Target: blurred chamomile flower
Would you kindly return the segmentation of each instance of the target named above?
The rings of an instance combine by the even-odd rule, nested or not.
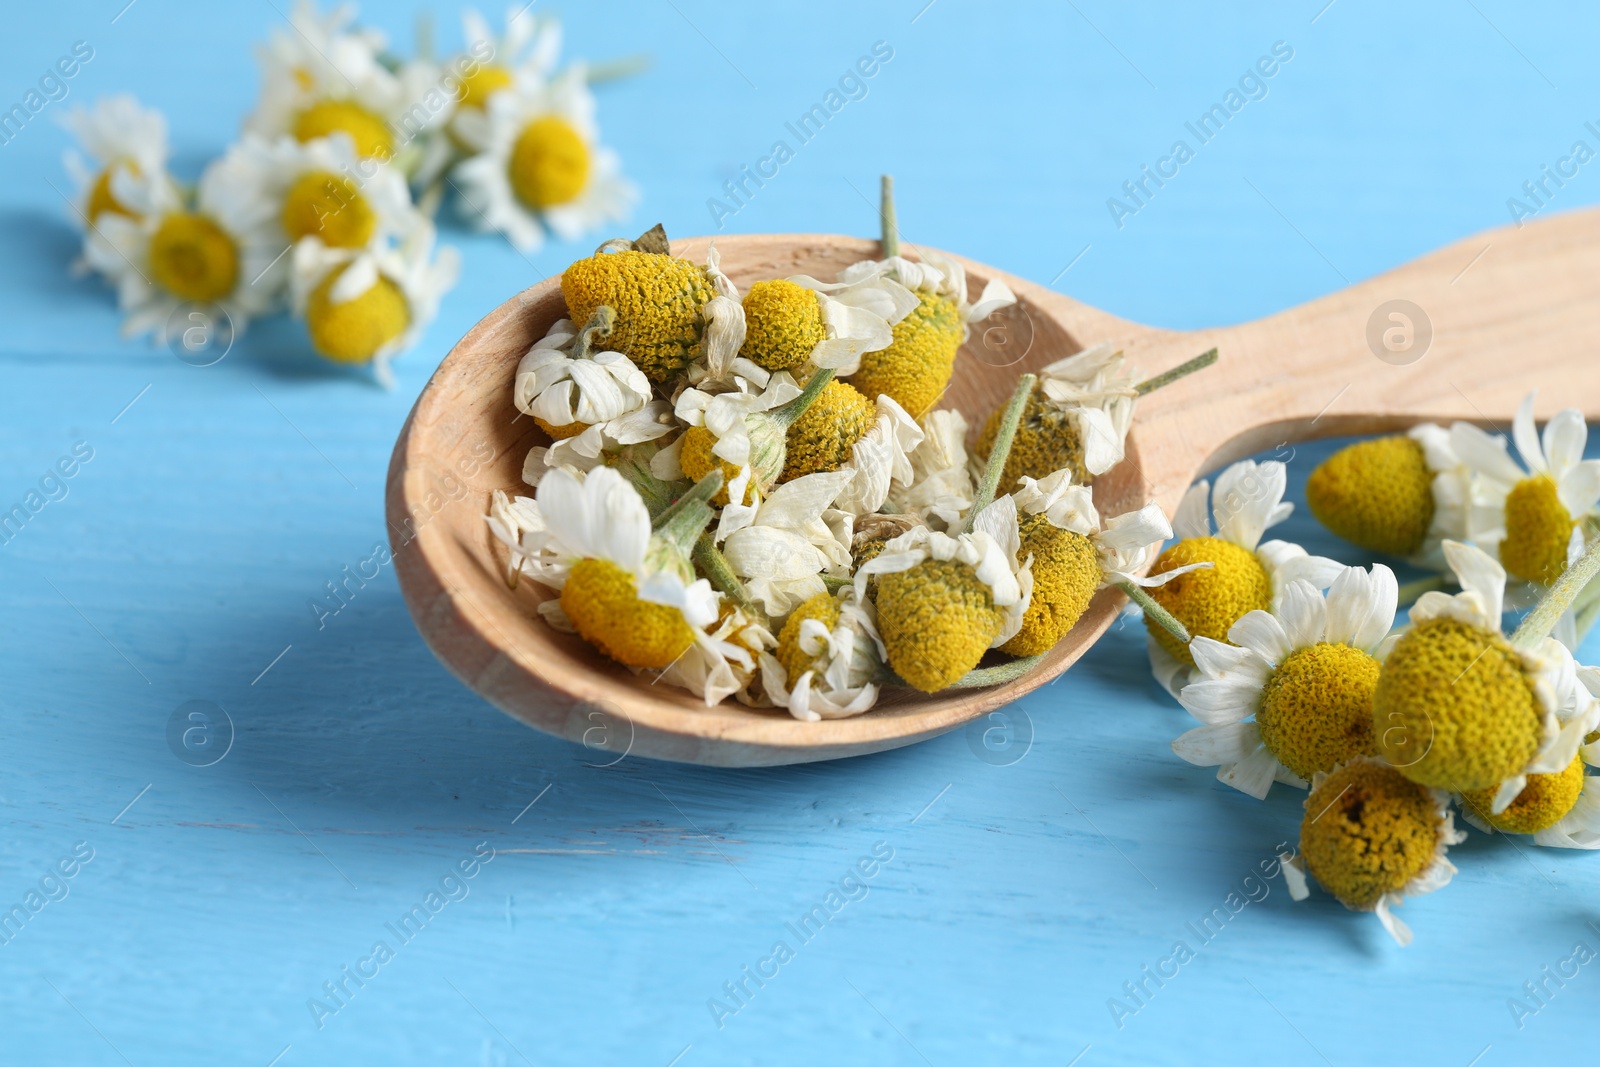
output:
[[[1548,422],[1541,440],[1533,416],[1534,393],[1528,394],[1513,420],[1513,435],[1526,472],[1508,456],[1504,439],[1464,422],[1452,425],[1451,442],[1459,457],[1476,475],[1468,521],[1468,538],[1500,561],[1512,576],[1537,585],[1550,585],[1582,551],[1600,494],[1600,460],[1583,460],[1588,431],[1581,412],[1566,408]]]
[[[1394,623],[1399,588],[1392,570],[1378,563],[1370,571],[1355,567],[1344,568],[1325,596],[1305,580],[1290,581],[1272,611],[1252,610],[1230,627],[1227,644],[1201,635],[1189,645],[1200,676],[1182,688],[1177,699],[1202,724],[1173,741],[1173,751],[1192,765],[1219,767],[1218,780],[1262,800],[1275,780],[1303,788],[1313,775],[1330,772],[1351,759],[1374,754],[1373,697],[1381,667],[1376,655]]]
[[[61,122],[77,140],[81,151],[69,149],[62,160],[78,191],[76,221],[91,229],[106,212],[136,219],[136,210],[125,201],[153,198],[151,192],[142,194],[125,191],[119,197],[117,188],[124,182],[156,182],[166,187],[158,191],[160,200],[177,200],[179,194],[167,174],[168,144],[166,119],[159,111],[141,106],[131,94],[121,94],[97,99],[93,105],[69,108]]]
[[[466,210],[463,214],[481,230],[502,232],[520,252],[532,252],[542,245],[547,229],[564,240],[575,240],[606,222],[625,217],[636,198],[635,187],[620,177],[620,161],[615,152],[600,145],[594,117],[595,105],[582,65],[574,65],[544,84],[517,82],[490,96],[484,111],[462,111],[453,128],[473,154],[456,166],[452,174]]]
[[[1413,559],[1423,566],[1443,568],[1442,543],[1445,539],[1460,540],[1467,536],[1467,512],[1471,491],[1471,473],[1454,452],[1451,432],[1434,424],[1420,424],[1405,434],[1360,441],[1336,452],[1311,472],[1306,485],[1307,503],[1315,519],[1336,535],[1367,550]]]
[[[341,133],[303,143],[286,136],[271,140],[248,134],[227,153],[234,173],[273,214],[279,225],[279,240],[289,244],[313,236],[330,249],[361,249],[381,240],[400,238],[424,221],[412,203],[404,177],[392,167],[374,160],[359,160],[349,138]]]
[[[791,612],[778,637],[776,653],[761,655],[763,684],[770,699],[799,720],[811,722],[849,717],[869,711],[876,703],[887,654],[875,624],[873,605],[859,598],[852,586],[835,592],[819,592]]]
[[[462,26],[468,52],[458,60],[474,69],[463,78],[456,119],[469,110],[482,113],[491,98],[519,82],[531,85],[543,84],[554,73],[562,44],[562,30],[559,22],[553,19],[542,19],[532,12],[532,4],[517,2],[506,7],[502,33],[495,33],[487,20],[473,7],[462,12]]]

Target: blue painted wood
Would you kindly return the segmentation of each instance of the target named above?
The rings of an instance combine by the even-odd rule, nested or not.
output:
[[[1188,721],[1147,679],[1141,631],[1123,626],[1064,678],[992,722],[904,751],[827,766],[726,772],[626,760],[611,769],[503,717],[452,680],[423,649],[386,569],[320,630],[308,602],[383,541],[381,484],[392,439],[433,364],[482,312],[585,250],[566,244],[523,259],[497,240],[447,232],[467,255],[463,280],[388,394],[318,365],[288,322],[262,323],[221,364],[200,370],[117,335],[110,295],[65,273],[73,250],[53,102],[0,151],[0,507],[19,500],[79,441],[94,455],[0,551],[1,768],[0,906],[40,904],[0,948],[0,1063],[163,1063],[882,1063],[1523,1062],[1584,1047],[1600,974],[1551,979],[1580,943],[1600,949],[1597,858],[1476,837],[1453,853],[1463,870],[1448,890],[1404,909],[1418,942],[1406,952],[1323,896],[1292,906],[1278,881],[1245,882],[1298,824],[1295,794],[1256,804],[1174,758],[1166,744]],[[1177,327],[1242,320],[1312,297],[1509,218],[1506,200],[1590,133],[1595,12],[1575,3],[1546,4],[1532,21],[1505,0],[1375,7],[1348,0],[1201,10],[1099,3],[1010,11],[960,0],[751,10],[681,0],[568,10],[569,40],[592,58],[649,50],[655,71],[602,92],[602,125],[645,191],[628,233],[661,218],[677,234],[714,229],[707,204],[880,39],[895,56],[725,224],[727,231],[872,231],[875,175],[896,172],[906,235],[1036,278],[1122,315]],[[170,114],[181,165],[192,167],[225,144],[252,99],[248,44],[282,23],[272,4],[214,5],[119,1],[18,6],[0,37],[0,103],[9,107],[74,40],[95,48],[66,102],[129,88]],[[1119,229],[1105,206],[1280,39],[1294,58]],[[225,710],[237,734],[220,762],[196,768],[168,747],[168,721],[193,700]],[[1191,926],[1255,884],[1270,888],[1202,942]],[[1548,210],[1595,202],[1593,164],[1555,191]],[[412,5],[368,6],[371,19],[407,41]],[[1196,957],[1160,983],[1145,973],[1181,939]],[[1286,534],[1361,562],[1297,517]],[[1518,1021],[1507,1004],[1532,980],[1548,990]],[[1294,457],[1295,492],[1319,455],[1320,445]]]

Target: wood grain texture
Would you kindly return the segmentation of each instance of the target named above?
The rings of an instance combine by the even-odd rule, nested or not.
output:
[[[976,429],[1011,392],[1017,376],[1104,340],[1119,344],[1145,375],[1161,372],[1212,346],[1221,350],[1219,365],[1141,400],[1125,462],[1095,483],[1097,505],[1111,515],[1157,500],[1169,514],[1195,476],[1241,456],[1307,437],[1395,428],[1430,419],[1508,424],[1531,372],[1571,384],[1541,401],[1541,415],[1567,405],[1600,416],[1600,376],[1587,372],[1590,318],[1600,301],[1600,214],[1589,213],[1470,238],[1367,282],[1257,322],[1196,332],[1165,331],[1128,322],[985,265],[963,259],[973,297],[993,277],[1017,292],[1027,341],[1020,359],[997,361],[977,330],[964,348],[943,405],[961,409]],[[876,709],[856,718],[810,723],[728,702],[708,709],[693,695],[631,675],[576,637],[548,629],[533,611],[549,591],[527,581],[510,590],[503,577],[505,555],[483,522],[492,491],[527,492],[519,474],[526,451],[547,438],[511,404],[511,384],[519,358],[566,310],[553,277],[496,308],[455,346],[419,399],[395,447],[388,483],[388,511],[401,587],[429,647],[468,685],[517,719],[572,740],[664,759],[727,766],[759,766],[838,758],[891,748],[938,735],[1047,683],[1071,666],[1114,621],[1124,598],[1104,590],[1072,632],[1028,675],[1004,686],[929,694],[891,689]],[[875,242],[829,235],[765,235],[720,239],[723,268],[742,290],[759,279],[805,274],[825,278],[878,252]],[[1418,307],[1411,349],[1387,363],[1368,345],[1369,325],[1387,302],[1400,298]],[[703,262],[709,240],[675,241],[674,253]]]

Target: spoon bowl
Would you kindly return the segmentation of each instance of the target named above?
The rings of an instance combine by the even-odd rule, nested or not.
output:
[[[1541,386],[1541,418],[1567,405],[1600,417],[1600,371],[1594,367],[1594,333],[1600,313],[1600,211],[1586,211],[1483,234],[1326,297],[1255,322],[1187,333],[1131,323],[961,256],[972,298],[997,277],[1017,293],[1018,305],[974,326],[941,406],[961,409],[975,434],[1012,392],[1018,376],[1105,340],[1122,348],[1144,377],[1160,373],[1213,346],[1221,352],[1219,364],[1140,399],[1124,462],[1093,483],[1097,508],[1111,516],[1156,500],[1169,515],[1194,477],[1236,459],[1312,437],[1399,429],[1423,421],[1470,420],[1505,432],[1524,393]],[[566,313],[557,278],[550,278],[501,304],[454,346],[421,394],[397,440],[388,475],[387,516],[396,571],[406,603],[431,650],[471,689],[522,722],[587,746],[602,766],[632,755],[717,766],[767,766],[831,759],[895,748],[944,733],[1057,678],[1107,630],[1126,600],[1119,591],[1101,590],[1077,625],[1029,674],[1000,686],[933,693],[887,688],[875,709],[855,718],[806,723],[780,710],[752,710],[731,700],[710,709],[696,696],[621,668],[576,636],[553,631],[535,613],[550,591],[530,581],[507,585],[505,549],[491,536],[484,518],[493,490],[530,494],[520,477],[526,451],[549,439],[512,404],[512,381],[521,355]],[[879,256],[877,242],[828,234],[718,237],[721,266],[743,292],[753,281],[802,274],[828,279],[853,262]],[[703,263],[710,239],[673,241],[673,253]]]

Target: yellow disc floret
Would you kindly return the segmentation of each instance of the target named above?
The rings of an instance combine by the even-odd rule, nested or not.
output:
[[[1276,668],[1264,688],[1255,717],[1262,741],[1284,766],[1301,778],[1310,779],[1317,772],[1327,772],[1355,757],[1374,753],[1372,705],[1380,669],[1379,662],[1367,653],[1344,644],[1320,642],[1294,651]]]
[[[1229,628],[1250,610],[1269,610],[1272,594],[1270,578],[1255,554],[1233,543],[1212,536],[1184,539],[1164,550],[1149,572],[1153,577],[1179,567],[1208,561],[1214,565],[1178,576],[1166,584],[1148,589],[1152,598],[1185,626],[1192,637],[1205,636],[1226,643]],[[1162,627],[1147,618],[1147,629],[1163,649],[1184,663],[1194,663],[1187,646]]]
[[[320,354],[337,362],[360,363],[370,360],[385,346],[405,334],[410,320],[408,303],[400,287],[386,276],[379,275],[376,283],[363,294],[343,303],[333,303],[330,294],[335,283],[346,267],[334,271],[314,288],[307,300],[306,321],[313,345]]]
[[[1397,643],[1387,658],[1373,696],[1374,729],[1379,752],[1409,778],[1422,784],[1457,791],[1488,789],[1521,772],[1541,746],[1544,710],[1519,654],[1503,636],[1450,619],[1431,619],[1418,624]]]
[[[513,145],[507,165],[509,182],[516,197],[525,207],[539,211],[569,203],[578,198],[587,183],[590,167],[590,150],[580,133],[564,119],[546,114],[534,120],[524,128]]]
[[[1400,891],[1434,861],[1443,827],[1441,818],[1428,791],[1387,766],[1358,759],[1333,772],[1308,797],[1301,832],[1301,849],[1306,865],[1319,884],[1348,907],[1357,910],[1373,910],[1385,894]]]
[[[680,657],[694,641],[693,631],[678,608],[639,600],[634,579],[628,571],[605,559],[583,559],[572,567],[560,596],[561,605],[579,634],[611,658],[630,667],[664,669]]]
[[[111,165],[101,172],[92,184],[85,209],[88,220],[92,225],[103,214],[109,212],[131,218],[137,218],[137,214],[117,200],[111,187],[112,175],[116,165]],[[135,176],[139,176],[141,171],[133,160],[123,160],[120,164]]]
[[[562,274],[562,290],[572,322],[587,323],[598,307],[608,304],[616,313],[616,324],[608,336],[594,338],[597,349],[624,352],[652,381],[664,382],[677,374],[700,354],[704,325],[703,308],[716,294],[704,269],[687,260],[669,255],[631,251],[598,254],[572,263]]]
[[[501,66],[480,63],[471,74],[464,75],[460,80],[459,107],[484,108],[493,94],[512,85],[514,79],[510,70]]]
[[[919,305],[904,319],[892,327],[893,341],[886,349],[863,354],[858,372],[850,376],[849,381],[870,400],[886,393],[914,418],[919,418],[933,407],[942,395],[953,373],[954,362],[965,337],[965,326],[956,301],[930,290],[917,290]]]
[[[211,219],[199,214],[173,213],[164,218],[149,241],[149,265],[153,280],[178,297],[191,301],[214,301],[230,294],[237,284],[239,271],[239,251],[233,239]]]
[[[363,158],[375,157],[386,160],[394,153],[393,133],[382,118],[358,104],[341,100],[325,100],[310,106],[296,116],[292,132],[297,141],[305,143],[337,133],[345,133],[352,139],[356,153]]]
[[[1049,401],[1037,385],[1029,397],[1018,425],[1002,476],[1000,485],[1013,487],[1023,475],[1041,479],[1057,470],[1071,469],[1075,483],[1088,485],[1092,478],[1084,465],[1084,451],[1076,426],[1069,416]],[[1005,409],[1004,403],[990,415],[974,452],[985,460],[992,449]]]
[[[1406,436],[1391,436],[1356,443],[1336,452],[1313,471],[1306,486],[1307,502],[1315,518],[1336,535],[1365,549],[1400,556],[1410,556],[1421,550],[1434,515],[1433,478],[1422,444]]]
[[[1000,647],[1003,652],[1019,657],[1035,655],[1049,650],[1072,628],[1087,608],[1100,582],[1101,572],[1095,547],[1086,536],[1054,526],[1043,514],[1023,516],[1019,524],[1021,543],[1019,558],[1032,557],[1033,590],[1022,626],[1014,637]]]
[[[809,474],[839,470],[852,457],[854,446],[872,427],[876,419],[876,405],[848,383],[836,380],[828,382],[816,399],[788,428],[784,466],[778,480],[784,482]]]
[[[589,428],[589,424],[575,421],[567,424],[555,425],[550,423],[538,416],[533,416],[533,421],[554,440],[562,440],[578,436]]]
[[[837,598],[832,592],[824,592],[811,597],[794,610],[784,624],[780,632],[775,656],[787,672],[787,685],[792,688],[806,671],[815,669],[814,657],[806,652],[800,646],[800,633],[803,622],[810,619],[819,620],[831,633],[838,621],[841,612]]]
[[[1509,573],[1523,580],[1543,585],[1551,584],[1566,568],[1569,542],[1574,528],[1574,519],[1560,499],[1556,483],[1547,475],[1538,475],[1522,480],[1511,489],[1505,500],[1505,520],[1506,534],[1499,551],[1501,562]]]
[[[347,176],[325,171],[312,171],[301,175],[286,192],[281,213],[281,225],[291,240],[316,235],[329,247],[358,248],[368,244],[376,230],[377,220],[376,214],[355,183]]]
[[[1556,825],[1576,806],[1585,782],[1586,770],[1582,758],[1576,758],[1565,770],[1558,773],[1529,775],[1524,789],[1503,812],[1497,815],[1491,812],[1495,788],[1461,793],[1461,800],[1466,807],[1496,829],[1510,833],[1533,834]]]
[[[1003,624],[988,587],[971,568],[959,562],[928,559],[905,571],[878,575],[876,602],[879,628],[891,669],[912,687],[932,693],[947,687],[976,667]]]
[[[747,331],[740,355],[769,370],[791,369],[805,362],[825,337],[819,300],[815,292],[793,282],[779,279],[754,282],[743,299]]]
[[[687,478],[696,482],[715,469],[720,469],[724,476],[724,482],[712,499],[713,506],[725,507],[730,501],[728,486],[741,472],[741,468],[715,455],[712,450],[718,442],[716,435],[710,430],[702,426],[692,426],[685,431],[680,456],[680,466]],[[751,503],[756,487],[753,476],[746,488],[744,503]]]

